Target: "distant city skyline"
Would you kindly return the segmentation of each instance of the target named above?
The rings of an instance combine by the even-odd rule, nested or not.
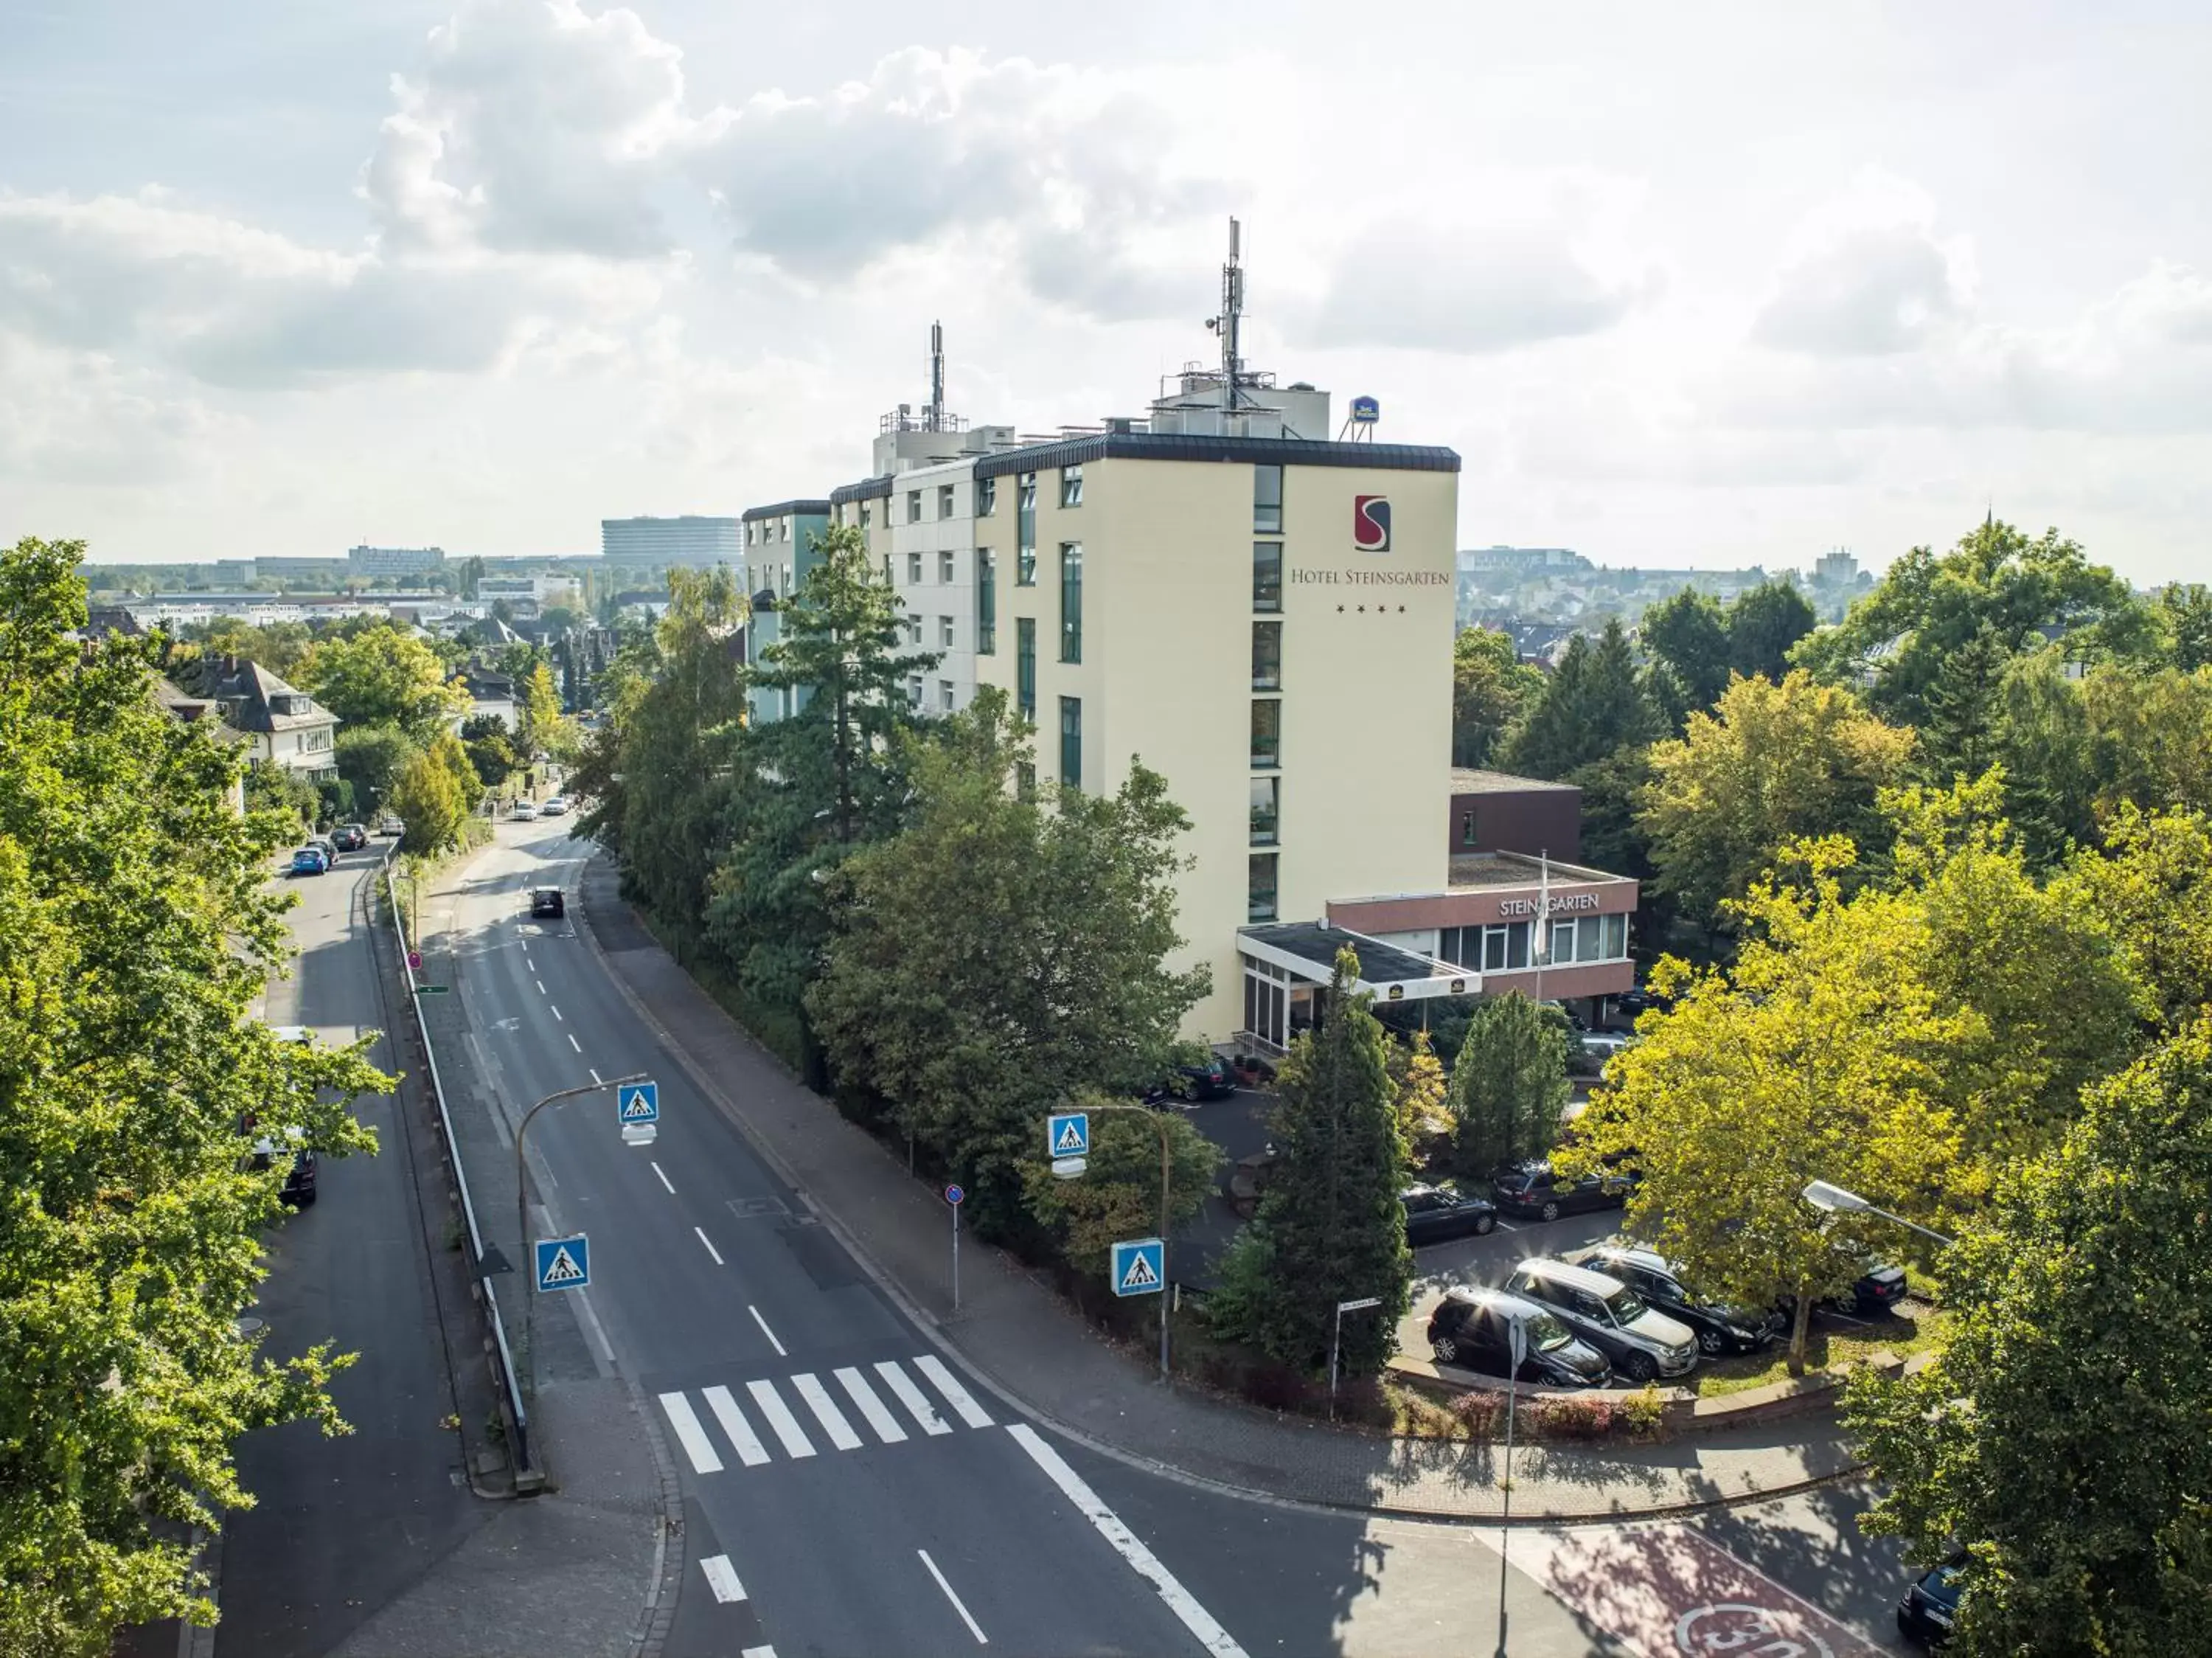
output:
[[[2212,133],[2196,69],[2212,56],[2212,12],[2142,3],[1773,8],[1378,9],[1136,1],[1101,19],[984,0],[945,16],[868,0],[822,12],[649,0],[627,9],[573,0],[241,0],[216,11],[90,0],[15,16],[0,78],[0,535],[82,536],[111,563],[438,545],[493,554],[578,546],[611,515],[727,514],[860,477],[878,414],[926,397],[928,325],[945,324],[951,403],[971,418],[1037,430],[1135,411],[1183,360],[1209,357],[1225,216],[1243,218],[1253,363],[1382,405],[1381,439],[1449,445],[1464,457],[1460,543],[1569,546],[1634,568],[1805,564],[1838,544],[1878,570],[1915,544],[1950,546],[1990,509],[2033,533],[2054,525],[2139,585],[2202,574],[2212,498],[2212,210],[2194,174]]]

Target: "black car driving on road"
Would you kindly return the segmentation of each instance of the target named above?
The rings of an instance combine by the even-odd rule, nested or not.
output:
[[[560,887],[541,887],[532,890],[531,898],[531,916],[539,918],[562,918],[565,914],[565,893]]]
[[[1409,1244],[1416,1247],[1463,1235],[1486,1235],[1494,1229],[1497,1220],[1497,1207],[1487,1200],[1447,1187],[1416,1184],[1401,1192]]]
[[[1547,1162],[1532,1162],[1500,1172],[1492,1179],[1492,1194],[1501,1212],[1549,1222],[1563,1215],[1624,1206],[1632,1184],[1632,1177],[1617,1171],[1594,1172],[1571,1182],[1556,1177]]]
[[[1666,1259],[1653,1250],[1630,1244],[1609,1241],[1572,1252],[1565,1257],[1569,1263],[1590,1268],[1629,1286],[1656,1308],[1689,1327],[1695,1333],[1701,1351],[1709,1356],[1761,1350],[1771,1344],[1786,1323],[1780,1313],[1707,1301],[1695,1296],[1683,1285]]]

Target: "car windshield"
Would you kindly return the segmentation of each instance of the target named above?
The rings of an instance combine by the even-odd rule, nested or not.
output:
[[[1623,1286],[1607,1298],[1616,1320],[1624,1326],[1632,1324],[1650,1310],[1648,1303],[1633,1290]]]
[[[1537,1351],[1553,1352],[1573,1340],[1572,1334],[1560,1320],[1548,1312],[1539,1311],[1529,1320],[1528,1328],[1529,1338]]]

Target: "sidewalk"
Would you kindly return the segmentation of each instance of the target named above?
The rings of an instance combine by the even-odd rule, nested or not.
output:
[[[653,939],[619,897],[612,863],[602,854],[585,866],[580,928],[634,1008],[781,1174],[811,1199],[881,1287],[915,1314],[955,1355],[1039,1417],[1101,1451],[1222,1488],[1301,1503],[1428,1516],[1498,1518],[1503,1507],[1498,1448],[1375,1436],[1162,1389],[1146,1368],[1104,1344],[1059,1296],[999,1252],[976,1246],[964,1253],[960,1314],[952,1315],[946,1220],[941,1199],[907,1175],[902,1161],[797,1081],[734,1024]],[[1516,1522],[1679,1512],[1792,1489],[1849,1471],[1855,1462],[1832,1425],[1796,1420],[1646,1447],[1516,1447],[1511,1476]]]

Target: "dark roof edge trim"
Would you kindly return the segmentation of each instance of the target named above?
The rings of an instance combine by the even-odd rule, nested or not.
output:
[[[813,499],[797,499],[745,509],[740,515],[740,521],[755,521],[791,515],[826,515],[832,503],[829,500]]]
[[[872,498],[888,498],[892,493],[892,478],[890,474],[884,474],[835,488],[830,499],[833,506]]]
[[[1110,459],[1229,462],[1457,472],[1462,463],[1457,452],[1441,447],[1283,439],[1226,437],[1146,433],[1109,433],[1091,436],[978,457],[974,475],[984,478],[1083,464]]]

